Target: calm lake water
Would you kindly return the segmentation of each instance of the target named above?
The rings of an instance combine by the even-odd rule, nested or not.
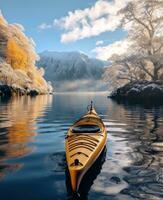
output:
[[[0,200],[52,200],[73,199],[70,189],[68,174],[66,168],[64,145],[64,139],[66,132],[71,124],[82,115],[85,114],[87,105],[93,100],[97,111],[103,120],[107,128],[108,134],[108,139],[105,152],[101,156],[93,169],[85,179],[81,191],[81,199],[97,200],[131,200],[135,199],[158,200],[163,200],[163,107],[156,107],[150,108],[148,107],[121,105],[106,98],[107,94],[95,94],[57,94],[53,96],[39,96],[34,98],[26,97],[15,98],[11,100],[0,100]]]

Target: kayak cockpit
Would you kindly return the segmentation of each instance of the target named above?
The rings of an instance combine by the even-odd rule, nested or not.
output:
[[[97,133],[101,132],[101,128],[97,125],[91,124],[82,124],[84,125],[79,125],[72,127],[72,133],[82,133],[80,134],[85,133]]]

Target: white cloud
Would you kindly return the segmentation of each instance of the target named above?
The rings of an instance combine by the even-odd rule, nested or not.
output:
[[[42,30],[48,29],[53,27],[52,26],[51,24],[50,24],[43,23],[39,25],[38,28]]]
[[[115,43],[107,45],[107,46],[97,47],[91,51],[97,54],[96,55],[96,56],[98,59],[107,60],[113,55],[116,54],[121,55],[126,53],[128,49],[131,44],[131,41],[130,41],[126,39],[121,41],[116,41]]]
[[[130,0],[122,0],[124,1],[116,0],[112,1],[102,0],[98,0],[95,4],[95,5],[89,8],[87,8],[83,10],[76,10],[73,12],[69,12],[68,15],[59,19],[54,20],[54,25],[56,25],[65,30],[65,34],[64,32],[61,37],[61,42],[65,43],[68,42],[74,41],[85,38],[88,38],[92,36],[96,36],[104,32],[109,31],[114,31],[120,24],[121,19],[122,17],[121,15],[117,15],[117,11],[121,9],[125,6],[127,2],[132,1]]]
[[[102,45],[104,42],[103,40],[100,40],[96,42],[96,46]]]

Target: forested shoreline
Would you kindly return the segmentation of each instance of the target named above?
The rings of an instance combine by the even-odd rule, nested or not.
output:
[[[107,69],[105,73],[104,79],[109,83],[110,90],[113,91],[111,95],[115,99],[142,99],[146,99],[151,98],[154,100],[158,100],[162,98],[163,78],[163,20],[162,16],[163,10],[163,6],[162,1],[152,0],[151,1],[147,0],[142,1],[138,0],[136,1],[130,2],[122,9],[117,12],[122,15],[122,19],[121,26],[127,33],[126,37],[121,41],[121,48],[125,47],[121,54],[117,52],[113,54],[112,53],[108,59],[111,61],[111,65]]]

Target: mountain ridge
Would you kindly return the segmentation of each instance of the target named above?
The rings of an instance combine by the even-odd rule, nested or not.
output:
[[[38,66],[43,67],[45,70],[45,78],[48,80],[53,81],[68,80],[89,79],[100,79],[104,71],[104,67],[106,63],[107,62],[103,61],[93,58],[91,58],[85,54],[80,52],[75,51],[67,52],[47,51],[43,51],[43,52],[39,54],[40,58],[41,59],[37,62]]]

